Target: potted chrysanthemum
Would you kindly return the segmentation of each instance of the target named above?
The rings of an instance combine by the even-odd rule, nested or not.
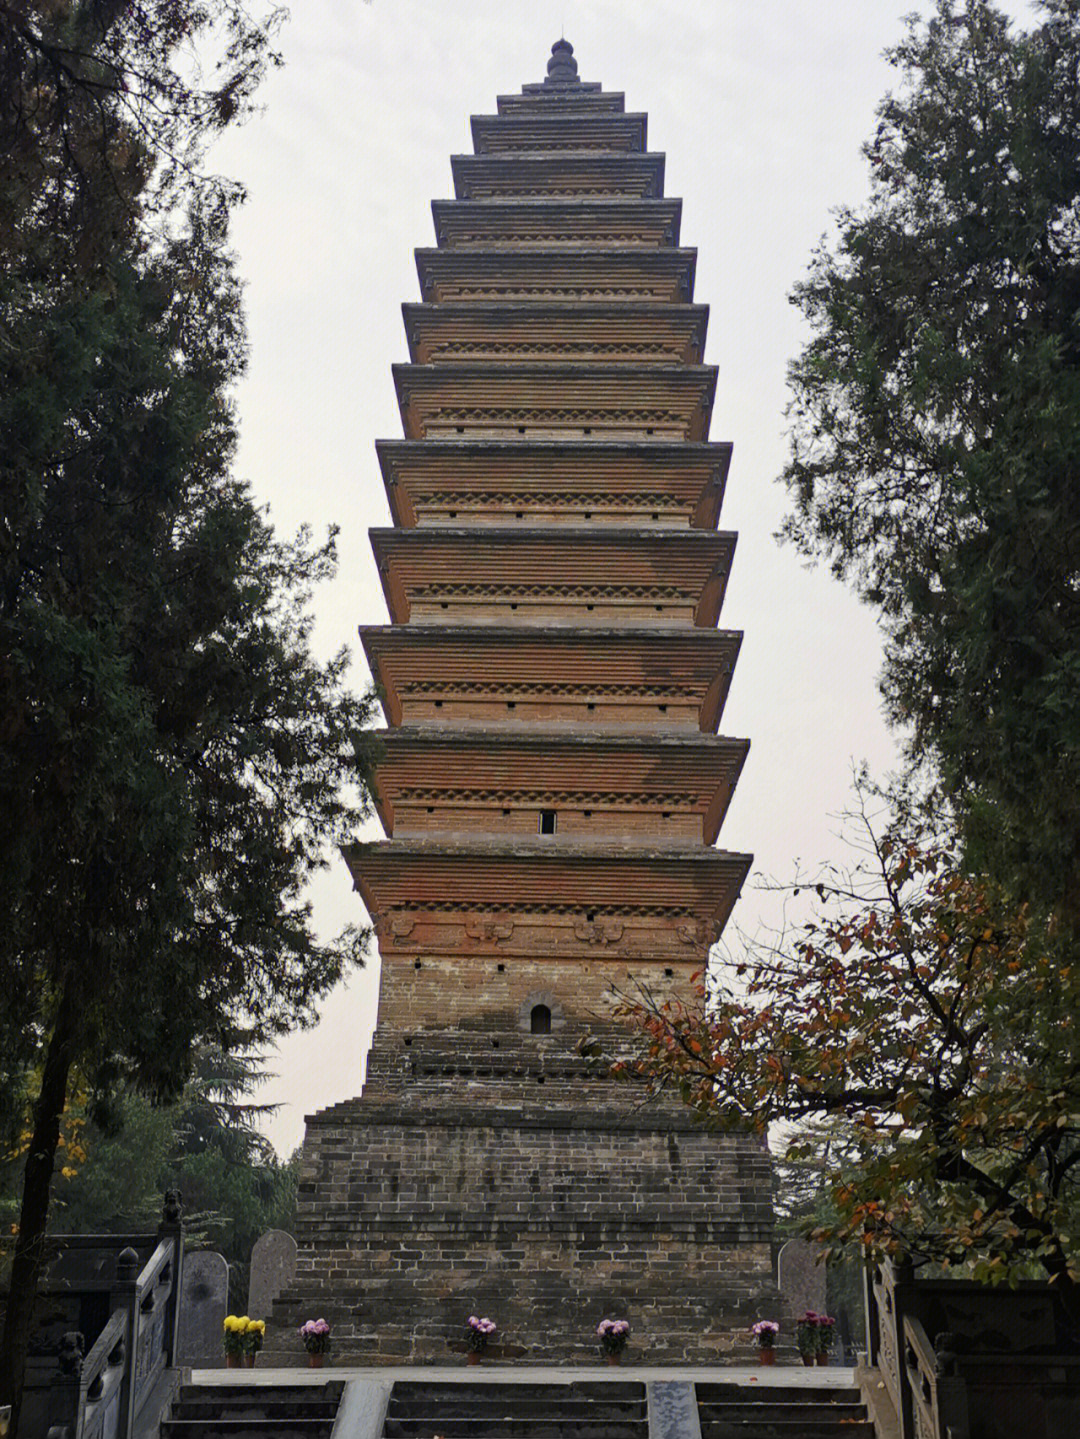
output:
[[[480,1364],[491,1335],[495,1333],[497,1327],[495,1322],[486,1317],[471,1315],[466,1322],[466,1363],[472,1365]]]
[[[776,1352],[775,1347],[780,1325],[776,1321],[768,1320],[760,1320],[750,1327],[757,1345],[759,1362],[763,1365],[775,1365],[776,1359]]]
[[[250,1319],[246,1316],[227,1315],[223,1322],[223,1346],[227,1368],[236,1368],[241,1366],[246,1347],[245,1339]]]
[[[263,1346],[266,1326],[265,1321],[248,1318],[247,1327],[243,1334],[243,1362],[246,1367],[255,1367],[257,1355]]]
[[[324,1366],[326,1356],[329,1350],[331,1341],[331,1327],[323,1317],[307,1321],[299,1328],[298,1332],[307,1353],[309,1367],[320,1368]]]
[[[612,1319],[604,1318],[598,1326],[596,1333],[608,1364],[617,1365],[621,1363],[621,1358],[627,1344],[630,1328],[628,1321],[624,1319]]]
[[[816,1311],[806,1311],[798,1320],[796,1326],[796,1343],[804,1366],[814,1366],[819,1348],[821,1327],[820,1321],[821,1317]]]

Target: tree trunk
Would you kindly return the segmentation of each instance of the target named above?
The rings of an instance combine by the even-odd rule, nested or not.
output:
[[[46,1053],[39,1096],[33,1108],[33,1128],[24,1168],[22,1203],[10,1279],[10,1285],[0,1357],[0,1404],[12,1404],[12,1434],[17,1436],[29,1341],[39,1282],[45,1259],[46,1233],[52,1179],[73,1056],[72,1029],[67,993],[60,1000],[56,1022]]]

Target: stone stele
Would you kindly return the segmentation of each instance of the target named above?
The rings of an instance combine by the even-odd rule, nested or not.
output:
[[[185,1255],[182,1277],[177,1365],[195,1368],[214,1368],[224,1366],[222,1340],[223,1322],[228,1310],[228,1264],[222,1254],[210,1251],[195,1251]]]
[[[824,1264],[817,1262],[819,1250],[805,1240],[791,1239],[781,1247],[778,1258],[778,1282],[786,1318],[792,1322],[808,1310],[823,1312],[826,1307],[826,1272]]]
[[[258,1239],[252,1249],[248,1306],[247,1311],[251,1318],[267,1318],[276,1298],[293,1279],[296,1270],[297,1244],[292,1235],[280,1230],[270,1230]]]

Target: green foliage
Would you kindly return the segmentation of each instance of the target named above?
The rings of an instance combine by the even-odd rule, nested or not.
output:
[[[230,1302],[238,1312],[246,1312],[250,1253],[255,1240],[268,1229],[293,1229],[298,1156],[283,1162],[257,1127],[267,1108],[249,1101],[248,1093],[263,1077],[261,1062],[248,1056],[230,1056],[210,1046],[196,1050],[194,1075],[176,1104],[157,1107],[133,1089],[119,1095],[108,1131],[91,1122],[81,1137],[87,1160],[57,1187],[51,1230],[58,1233],[89,1233],[156,1228],[164,1192],[175,1188],[183,1198],[187,1243],[220,1249],[230,1265]]]
[[[1058,926],[1034,919],[992,886],[964,875],[949,847],[913,839],[896,826],[879,836],[863,819],[864,862],[849,875],[828,874],[813,886],[820,910],[793,941],[754,949],[693,1008],[639,997],[627,1000],[622,1012],[644,1032],[644,1054],[616,1071],[676,1085],[708,1124],[764,1129],[774,1121],[828,1121],[827,1134],[842,1141],[826,1152],[818,1123],[796,1131],[787,1160],[819,1167],[824,1195],[804,1211],[814,1217],[813,1232],[834,1256],[853,1243],[879,1254],[902,1252],[992,1280],[1024,1278],[1038,1265],[1071,1292],[1080,1276],[1080,974]]]
[[[190,1075],[196,1044],[243,1050],[314,1019],[316,1003],[363,950],[355,931],[327,944],[314,935],[305,882],[365,813],[370,701],[346,690],[344,653],[322,664],[310,652],[310,591],[335,568],[334,539],[280,541],[232,469],[236,438],[230,391],[247,358],[239,286],[228,249],[229,210],[239,189],[204,173],[205,146],[243,111],[271,54],[267,32],[234,0],[56,0],[32,5],[0,0],[0,815],[0,889],[7,903],[0,939],[0,1130],[12,1135],[33,1098],[0,1374],[0,1400],[17,1399],[62,1117],[75,1075],[87,1085],[91,1114],[105,1117],[112,1095],[131,1087],[157,1101],[176,1099]],[[204,83],[199,45],[210,50],[212,83]]]
[[[794,297],[814,335],[791,369],[793,446],[785,477],[796,506],[785,531],[808,556],[822,557],[882,614],[887,632],[884,689],[891,718],[908,729],[912,756],[934,767],[964,826],[969,860],[1039,904],[1080,921],[1080,529],[1075,508],[1080,432],[1080,11],[1074,0],[1046,0],[1041,24],[1022,34],[985,0],[940,0],[929,23],[915,22],[892,56],[904,85],[881,105],[877,136],[864,148],[873,176],[868,206],[839,212],[839,241],[821,248]]]

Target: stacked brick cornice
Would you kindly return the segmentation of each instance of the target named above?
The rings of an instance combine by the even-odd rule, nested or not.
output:
[[[613,995],[643,983],[660,996],[684,994],[725,924],[751,860],[713,847],[748,745],[716,735],[741,636],[717,627],[735,536],[716,530],[731,447],[707,440],[717,375],[702,359],[708,310],[692,302],[694,251],[679,248],[680,202],[663,197],[664,156],[647,152],[645,116],[625,113],[623,97],[579,81],[568,45],[558,44],[545,82],[499,100],[498,115],[473,118],[476,155],[453,157],[455,199],[433,205],[438,248],[417,253],[423,303],[404,306],[411,363],[394,366],[405,439],[378,445],[395,527],[371,532],[392,623],[360,631],[388,720],[376,802],[388,839],[349,847],[345,855],[376,930],[383,967],[379,1019],[364,1096],[310,1118],[301,1187],[298,1284],[279,1307],[278,1320],[295,1320],[309,1303],[334,1318],[339,1352],[356,1359],[439,1361],[467,1313],[483,1308],[535,1359],[572,1359],[603,1312],[625,1311],[655,1358],[695,1360],[738,1345],[769,1286],[768,1157],[750,1136],[705,1136],[676,1104],[650,1105],[589,1070],[574,1048],[586,1028],[605,1025]]]

